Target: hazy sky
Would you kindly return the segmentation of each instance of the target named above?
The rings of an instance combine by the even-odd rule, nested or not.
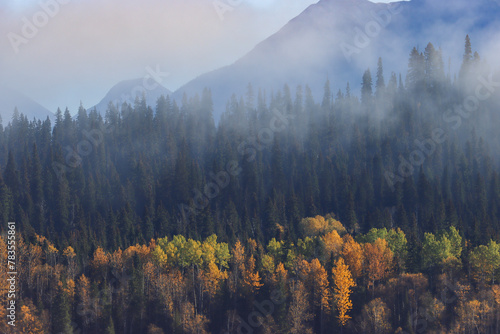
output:
[[[249,51],[259,42],[278,30],[291,19],[317,0],[83,0],[1,0],[0,5],[0,84],[19,90],[51,110],[68,107],[74,114],[81,100],[86,108],[97,104],[112,86],[122,80],[144,77],[148,73],[146,68],[156,68],[171,74],[161,83],[170,90],[174,90],[200,74],[230,64]]]

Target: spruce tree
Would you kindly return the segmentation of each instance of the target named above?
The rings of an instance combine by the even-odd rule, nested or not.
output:
[[[71,325],[70,308],[67,298],[66,294],[62,287],[59,287],[53,303],[52,314],[52,333],[59,334],[72,334],[73,330]]]
[[[371,74],[370,69],[367,69],[364,73],[362,81],[361,96],[361,100],[364,105],[368,105],[371,103],[372,95],[372,78]]]
[[[377,71],[376,90],[375,95],[379,98],[383,97],[386,88],[385,83],[383,70],[383,66],[382,57],[378,59]]]

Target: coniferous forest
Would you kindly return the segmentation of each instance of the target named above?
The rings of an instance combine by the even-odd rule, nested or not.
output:
[[[360,94],[352,94],[349,83],[326,81],[322,98],[317,100],[307,85],[267,91],[249,85],[245,96],[232,96],[219,120],[215,120],[210,88],[177,102],[162,96],[153,107],[138,96],[134,104],[109,105],[105,115],[81,107],[77,112],[57,110],[56,120],[29,120],[19,110],[0,127],[0,219],[2,228],[0,277],[7,282],[8,222],[16,222],[18,271],[16,333],[437,333],[500,333],[500,131],[500,79],[471,47],[468,36],[460,70],[451,74],[440,50],[429,43],[424,50],[412,49],[403,74],[385,73],[383,61],[350,84],[361,88]],[[5,302],[9,286],[0,291]],[[0,332],[7,332],[7,323],[1,322]],[[332,91],[341,84],[345,89]]]

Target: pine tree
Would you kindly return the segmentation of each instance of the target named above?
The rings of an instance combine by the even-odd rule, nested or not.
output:
[[[329,112],[331,108],[332,96],[332,94],[330,86],[330,82],[327,78],[327,80],[324,86],[324,93],[322,102],[321,106],[322,108],[325,112]]]
[[[385,83],[383,69],[382,57],[378,59],[377,71],[376,90],[375,95],[379,98],[383,97],[386,88]]]
[[[73,330],[71,325],[70,308],[66,294],[62,286],[60,286],[56,295],[53,306],[52,326],[53,333],[73,334]]]
[[[412,91],[417,94],[417,98],[423,91],[425,74],[425,56],[421,53],[414,47],[410,54],[410,58],[408,64],[408,70],[406,86],[408,90]]]
[[[370,69],[368,69],[364,72],[363,76],[361,92],[361,100],[364,105],[368,105],[371,103],[372,95],[372,77],[370,71]]]
[[[464,52],[463,59],[459,74],[459,79],[461,80],[465,80],[467,75],[468,75],[470,70],[472,59],[473,61],[472,54],[472,50],[471,43],[469,35],[466,35],[465,40]]]
[[[7,164],[5,168],[4,175],[4,181],[7,186],[10,190],[15,196],[17,195],[20,189],[19,190],[20,182],[19,177],[19,173],[16,167],[14,156],[12,151],[9,151]]]

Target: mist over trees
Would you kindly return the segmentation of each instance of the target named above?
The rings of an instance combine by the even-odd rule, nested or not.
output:
[[[418,331],[412,316],[424,317],[419,305],[436,320],[429,329],[440,332],[472,333],[479,320],[467,318],[473,309],[479,311],[482,328],[498,331],[498,291],[500,224],[499,132],[500,80],[473,49],[467,36],[462,66],[457,77],[446,70],[441,51],[429,43],[423,51],[413,48],[409,54],[407,74],[385,73],[382,58],[375,69],[367,69],[361,79],[361,97],[352,95],[349,83],[335,94],[331,87],[341,83],[326,82],[322,101],[315,101],[308,86],[265,92],[249,84],[246,96],[232,95],[220,120],[214,121],[210,88],[192,97],[185,96],[179,104],[168,97],[160,97],[154,107],[138,97],[134,104],[110,105],[104,116],[80,107],[76,115],[58,110],[55,122],[28,119],[17,110],[9,124],[0,127],[0,222],[15,221],[23,236],[24,259],[40,270],[26,273],[20,286],[26,307],[23,317],[37,309],[33,327],[71,333],[71,321],[86,332],[156,332],[201,333],[237,332],[238,317],[246,318],[255,300],[260,301],[276,288],[286,297],[254,332],[325,333],[329,325],[350,332],[383,333],[397,330]],[[115,269],[127,274],[126,289],[94,317],[81,316],[78,306],[89,307],[99,292],[112,294],[111,274]],[[452,286],[458,299],[444,305],[438,295],[439,286]],[[413,286],[414,295],[404,295],[405,286]],[[161,293],[162,301],[148,288]],[[356,317],[360,328],[349,321]]]

